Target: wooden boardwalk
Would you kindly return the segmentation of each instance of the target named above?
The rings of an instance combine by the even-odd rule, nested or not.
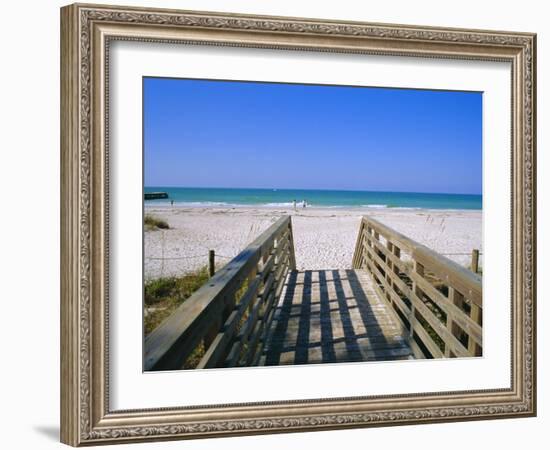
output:
[[[336,270],[311,270],[290,272],[280,299],[274,314],[274,319],[267,334],[266,344],[260,361],[260,365],[279,365],[413,359],[412,353],[407,341],[403,336],[403,328],[392,313],[388,304],[378,297],[371,278],[365,270]]]
[[[350,269],[316,270],[297,271],[291,217],[286,215],[274,223],[213,276],[158,327],[145,338],[144,370],[204,369],[218,367],[239,367],[391,360],[482,356],[482,281],[479,275],[369,217],[362,218]]]

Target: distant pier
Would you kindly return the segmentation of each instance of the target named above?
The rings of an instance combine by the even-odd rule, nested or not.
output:
[[[165,192],[152,192],[150,193],[144,193],[144,199],[147,200],[161,199],[165,199],[169,198],[168,194]]]

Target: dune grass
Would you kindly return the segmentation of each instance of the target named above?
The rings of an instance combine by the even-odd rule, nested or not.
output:
[[[145,311],[144,324],[145,334],[147,335],[153,331],[158,325],[174,312],[176,308],[186,300],[207,281],[209,277],[207,266],[196,271],[177,277],[164,277],[151,280],[145,283],[144,290]]]
[[[144,220],[144,224],[147,231],[155,230],[156,229],[168,229],[170,228],[167,222],[154,216],[147,214],[149,215],[145,215]]]
[[[179,277],[166,277],[154,279],[145,283],[145,306],[144,325],[145,335],[149,334],[165,320],[184,302],[209,279],[208,268],[204,267],[198,270]],[[195,369],[206,351],[203,339],[199,344],[191,353],[184,363],[183,369]],[[235,293],[235,301],[237,305],[241,301],[248,289],[249,285],[248,280],[244,280],[241,286]],[[247,320],[249,311],[247,309],[244,313],[237,327],[237,333]],[[242,348],[241,353],[246,353],[246,344]]]

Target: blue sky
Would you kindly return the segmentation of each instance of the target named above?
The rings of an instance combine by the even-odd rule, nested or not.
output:
[[[482,93],[356,87],[155,78],[144,78],[144,186],[321,189],[482,194]]]

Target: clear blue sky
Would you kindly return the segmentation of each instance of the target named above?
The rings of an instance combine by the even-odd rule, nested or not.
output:
[[[482,190],[482,93],[376,88],[154,78],[144,78],[144,180],[145,186],[326,189],[457,193],[480,194]]]

